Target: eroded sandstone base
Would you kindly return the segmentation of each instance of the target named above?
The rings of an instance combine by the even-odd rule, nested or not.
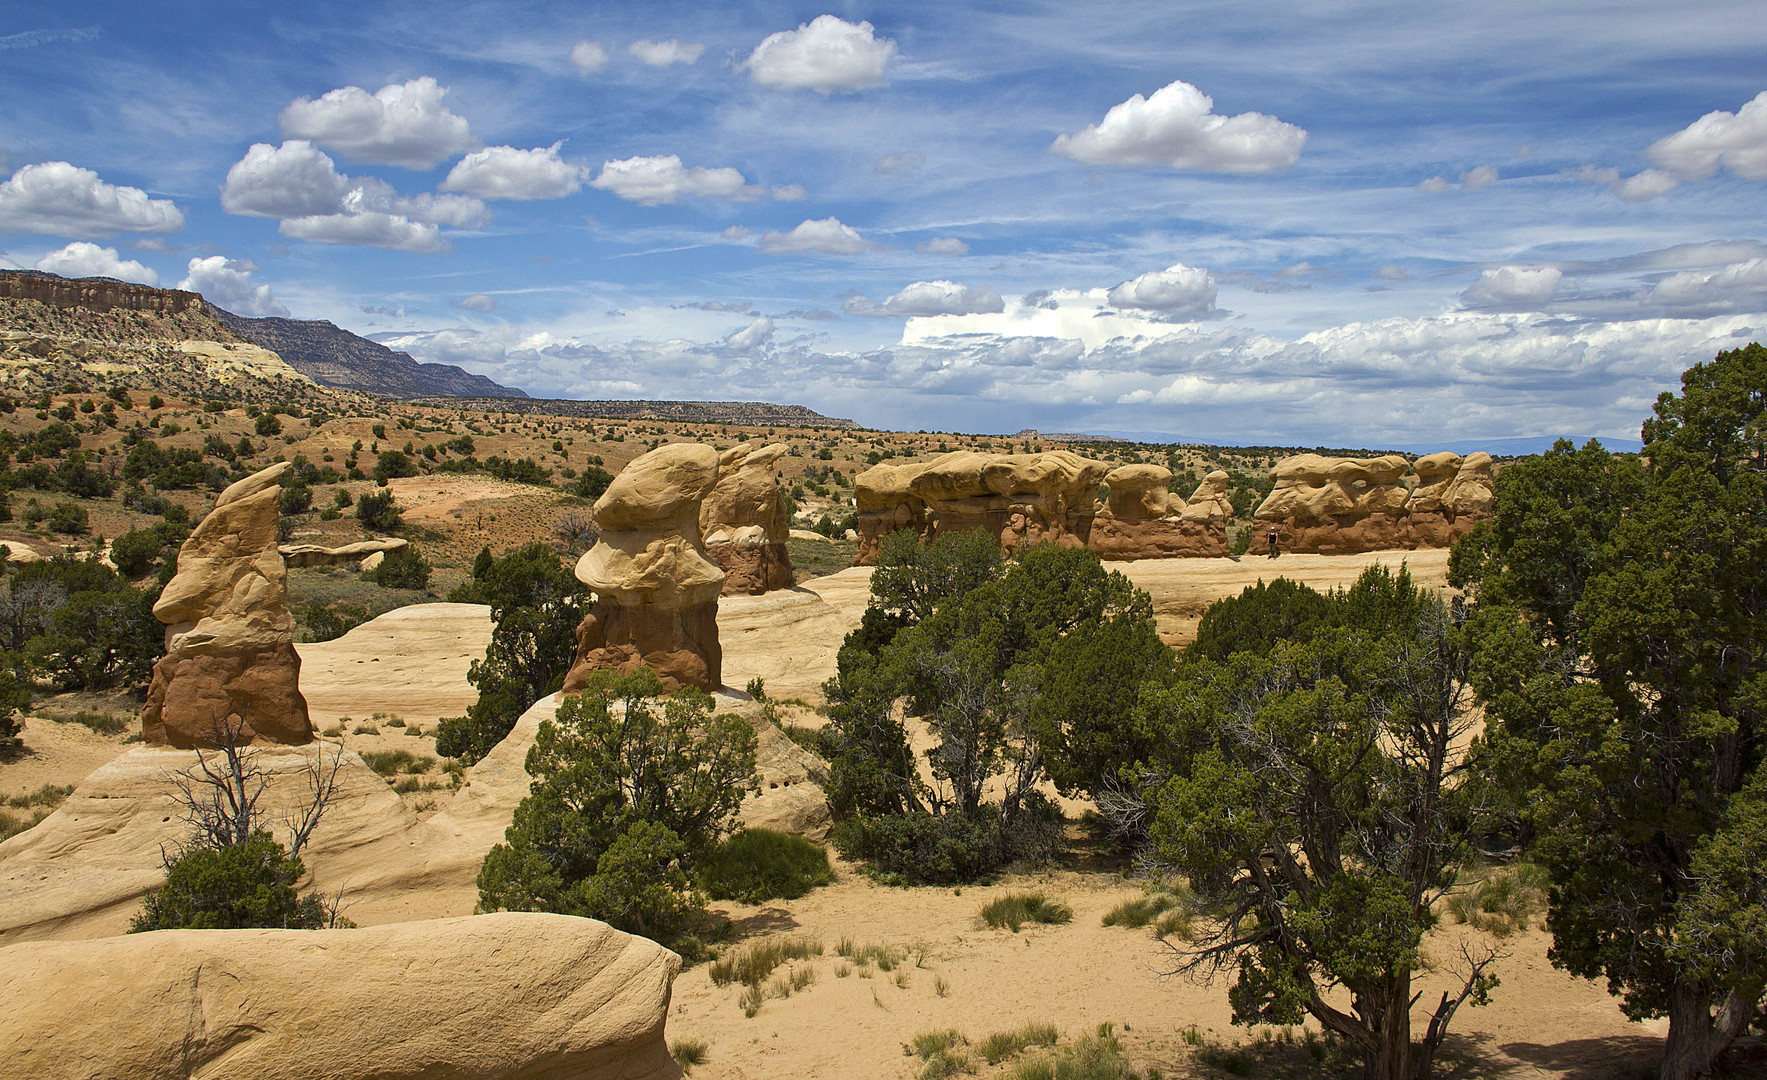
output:
[[[143,740],[150,745],[167,745],[182,749],[215,746],[222,732],[239,743],[305,744],[314,738],[307,703],[298,686],[300,658],[291,644],[280,644],[268,648],[217,655],[166,655],[155,666],[142,716]]]
[[[621,605],[604,602],[596,603],[578,626],[576,659],[562,687],[565,694],[583,689],[593,671],[604,668],[625,674],[647,665],[658,675],[667,694],[687,685],[710,691],[721,686],[722,651],[718,641],[716,600],[670,608],[656,604]]]
[[[793,581],[793,569],[784,543],[767,542],[763,543],[707,543],[705,547],[707,558],[725,572],[726,577],[721,595],[757,595],[790,587]]]

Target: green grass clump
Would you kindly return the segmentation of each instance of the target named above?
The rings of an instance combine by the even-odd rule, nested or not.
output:
[[[59,713],[44,711],[45,716],[58,723],[79,723],[99,735],[114,735],[123,733],[130,727],[133,717],[87,710],[80,710],[70,714]]]
[[[720,844],[702,864],[700,875],[701,884],[711,898],[756,904],[775,899],[794,899],[805,896],[813,887],[832,883],[833,875],[825,849],[799,836],[765,829],[750,828],[736,833]]]
[[[702,1064],[709,1058],[709,1046],[703,1038],[691,1037],[678,1040],[669,1047],[670,1055],[684,1073],[690,1073],[693,1067]]]
[[[907,950],[893,946],[874,944],[861,944],[843,937],[837,944],[837,954],[842,957],[861,967],[874,967],[885,972],[890,972],[907,958]]]
[[[788,961],[820,956],[823,952],[822,942],[814,939],[787,937],[764,939],[711,963],[708,967],[708,973],[714,985],[720,987],[738,983],[748,987],[758,988],[775,969]]]
[[[415,755],[403,749],[382,751],[366,751],[361,753],[362,760],[376,773],[383,776],[391,776],[401,773],[412,775],[425,773],[435,765],[435,758]]]
[[[29,813],[15,814],[6,809],[0,809],[0,842],[33,827],[44,819],[73,792],[73,785],[44,785],[35,791],[6,799],[3,806]]]
[[[956,1029],[917,1034],[910,1046],[912,1053],[921,1058],[923,1064],[918,1074],[919,1080],[945,1080],[960,1073],[976,1072],[973,1060],[961,1049],[968,1045],[968,1040]]]
[[[1047,924],[1064,924],[1072,920],[1072,910],[1067,904],[1038,893],[1004,895],[981,908],[980,916],[990,928],[1008,927],[1016,934],[1026,923]]]
[[[1495,869],[1463,871],[1458,888],[1444,899],[1443,903],[1449,915],[1454,919],[1502,938],[1527,929],[1532,917],[1545,909],[1548,877],[1544,867],[1524,862]]]
[[[1154,893],[1122,903],[1109,911],[1102,919],[1103,926],[1121,926],[1129,928],[1141,928],[1150,924],[1160,915],[1176,906],[1178,902],[1176,898],[1166,893]]]
[[[996,1033],[984,1040],[978,1050],[990,1066],[1022,1053],[1032,1046],[1053,1047],[1059,1042],[1059,1030],[1052,1024],[1042,1024],[1032,1023],[1016,1030]]]
[[[1006,1076],[1013,1080],[1158,1080],[1159,1074],[1151,1071],[1145,1074],[1133,1068],[1123,1055],[1121,1044],[1108,1023],[1100,1026],[1096,1034],[1084,1036],[1069,1045],[1058,1047],[1051,1054],[1019,1062]]]

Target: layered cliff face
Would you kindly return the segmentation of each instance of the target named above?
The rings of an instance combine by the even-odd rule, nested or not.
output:
[[[165,315],[176,315],[203,304],[201,294],[186,291],[163,289],[106,278],[68,279],[40,272],[11,271],[0,273],[0,297],[33,300],[58,308],[83,308],[97,312],[106,312],[116,308]]]
[[[721,686],[722,653],[717,632],[717,604],[727,575],[706,556],[700,529],[701,504],[719,480],[719,452],[703,444],[669,444],[641,456],[625,466],[594,506],[594,518],[601,531],[598,543],[577,562],[576,576],[593,590],[597,600],[578,628],[576,659],[562,687],[567,694],[581,689],[595,670],[631,671],[646,665],[657,673],[667,693],[687,684],[709,691]]]

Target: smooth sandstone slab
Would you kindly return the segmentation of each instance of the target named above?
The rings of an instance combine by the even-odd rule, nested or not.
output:
[[[488,605],[436,603],[405,606],[386,613],[329,642],[298,643],[295,647],[301,658],[300,685],[315,723],[323,726],[344,716],[362,720],[377,713],[397,715],[408,721],[432,721],[442,717],[463,715],[477,700],[477,690],[466,680],[471,661],[483,658],[493,629]]]
[[[498,913],[352,930],[234,930],[166,931],[88,941],[20,944],[0,951],[0,1050],[7,1074],[39,1080],[392,1080],[418,1077],[455,1080],[661,1080],[681,1076],[664,1044],[664,1025],[679,958],[654,942],[619,932],[598,921],[536,913]]]

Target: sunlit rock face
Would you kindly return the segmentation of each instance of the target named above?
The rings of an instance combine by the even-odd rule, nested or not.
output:
[[[647,665],[658,674],[668,692],[686,684],[710,691],[721,685],[721,654],[716,623],[717,605],[727,574],[706,556],[700,529],[701,506],[719,481],[719,452],[703,444],[670,444],[628,463],[593,507],[600,533],[599,542],[576,563],[575,575],[593,590],[597,600],[578,628],[576,660],[563,685],[566,693],[581,689],[595,669],[628,672]]]
[[[782,495],[775,480],[775,465],[788,449],[785,444],[758,445],[743,442],[720,453],[717,483],[700,506],[700,525],[706,556],[726,573],[722,595],[756,595],[790,586],[794,577],[786,544],[790,526]]]
[[[249,743],[304,744],[314,738],[306,702],[299,689],[300,658],[293,648],[293,622],[287,606],[287,573],[276,542],[282,480],[293,466],[282,462],[232,484],[219,497],[215,508],[180,547],[176,572],[152,611],[166,626],[167,654],[155,665],[142,718],[145,743],[186,748],[214,745],[223,738]]]
[[[855,565],[874,564],[880,539],[889,532],[908,527],[928,539],[939,534],[983,529],[1008,549],[1040,543],[1085,547],[1097,512],[1097,488],[1110,466],[1064,451],[999,455],[959,450],[924,463],[876,466],[855,478],[860,544]]]
[[[1278,529],[1282,551],[1345,554],[1376,550],[1447,546],[1489,515],[1494,502],[1491,457],[1481,452],[1466,457],[1440,452],[1420,458],[1415,464],[1398,454],[1366,459],[1330,458],[1308,453],[1283,459],[1275,466],[1276,485],[1255,514],[1255,520]],[[1407,472],[1414,473],[1414,486],[1405,482]]]
[[[1226,522],[1232,509],[1221,512],[1228,474],[1217,471],[1204,480],[1195,493],[1195,512],[1180,495],[1169,491],[1172,471],[1160,465],[1136,464],[1116,467],[1103,477],[1109,495],[1093,520],[1088,544],[1104,560],[1117,561],[1180,557],[1213,557],[1227,554]]]

